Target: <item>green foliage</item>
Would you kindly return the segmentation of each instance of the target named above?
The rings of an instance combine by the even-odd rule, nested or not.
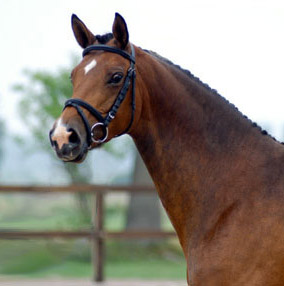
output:
[[[25,83],[19,83],[14,85],[13,88],[20,96],[18,107],[19,114],[21,119],[34,139],[34,143],[39,143],[39,148],[48,152],[53,152],[48,139],[48,133],[54,122],[54,120],[60,116],[65,101],[72,96],[72,85],[70,81],[70,73],[75,64],[78,60],[73,57],[72,64],[69,66],[60,68],[56,71],[37,71],[25,70],[24,75],[27,79]],[[69,175],[72,182],[86,182],[86,176],[81,177],[77,167],[66,167],[66,170]],[[23,138],[17,138],[19,143],[23,144]]]
[[[48,132],[54,122],[54,120],[60,116],[65,101],[72,96],[73,91],[70,79],[70,72],[79,60],[73,56],[70,66],[61,68],[56,71],[37,71],[25,70],[24,75],[27,79],[26,83],[19,83],[14,85],[13,88],[20,96],[18,107],[19,114],[23,122],[28,129],[35,141],[42,148],[48,152],[52,152],[48,138]],[[116,144],[109,143],[104,145],[104,149],[115,156],[122,157],[125,155],[125,151],[130,146],[129,141],[124,140],[124,145],[128,145],[123,149],[122,146],[116,147]],[[76,167],[68,167],[67,171],[71,177],[71,180],[77,182],[86,182],[86,176],[82,177]],[[22,138],[16,138],[19,143],[23,144]]]
[[[65,277],[92,277],[91,252],[91,242],[87,239],[76,239],[72,240],[55,239],[51,240],[0,240],[0,275],[19,275],[27,277],[49,277],[57,275]],[[123,241],[108,240],[106,244],[106,278],[141,278],[184,279],[186,266],[180,246],[177,239],[171,239],[147,244],[139,243],[135,240]],[[0,224],[2,228],[38,230],[67,230],[90,229],[92,224],[84,220],[79,210],[75,208],[75,202],[72,194],[55,195],[49,195],[49,200],[44,194],[37,196],[29,196],[2,194],[0,198]],[[116,203],[118,198],[114,198],[105,202],[105,219],[104,224],[107,231],[120,231],[124,229],[126,216],[127,202]],[[94,204],[93,199],[88,200]]]
[[[6,262],[0,264],[0,268],[2,273],[9,274],[17,273],[18,274],[22,274],[31,272],[35,272],[49,265],[58,261],[58,256],[54,255],[54,253],[50,252],[46,248],[42,247],[42,243],[35,242],[32,247],[26,243],[22,243],[14,245],[14,251],[10,254],[15,258],[11,261],[8,256],[4,261]],[[4,244],[7,248],[11,245],[5,241]],[[29,263],[25,263],[27,258],[28,258]],[[25,257],[25,259],[21,259],[21,255]]]
[[[50,145],[48,137],[48,133],[55,119],[59,117],[62,111],[66,99],[71,97],[73,92],[70,80],[70,72],[75,65],[78,59],[73,58],[71,65],[54,71],[35,71],[25,70],[24,73],[26,79],[25,83],[16,84],[13,88],[20,96],[18,107],[19,114],[24,124],[28,129],[38,150],[42,150],[51,154],[54,156],[54,153]],[[87,163],[81,165],[70,163],[62,164],[62,165],[71,183],[89,183],[92,177],[91,169]],[[80,210],[85,222],[90,222],[90,202],[85,194],[76,194],[77,200],[77,206]],[[105,150],[118,157],[125,156],[124,150],[129,150],[127,142],[125,139],[123,145],[116,147],[112,143],[105,145]],[[33,152],[36,146],[28,144],[25,147]],[[17,140],[22,146],[25,143],[23,139],[18,137]]]
[[[89,241],[85,239],[77,239],[75,240],[56,240],[48,241],[44,240],[10,241],[1,241],[0,248],[1,257],[0,264],[0,275],[19,275],[22,277],[52,277],[56,276],[69,277],[81,277],[92,278],[91,251],[91,245]],[[185,279],[186,275],[186,267],[184,258],[176,240],[174,241],[168,240],[152,246],[144,246],[134,241],[131,242],[129,247],[129,242],[110,241],[106,243],[107,254],[105,272],[107,279],[114,278],[167,279]]]
[[[56,72],[52,71],[33,71],[27,70],[23,72],[28,81],[24,84],[17,84],[12,88],[21,95],[18,108],[21,119],[34,139],[34,143],[39,144],[38,148],[49,153],[53,153],[48,137],[48,133],[55,119],[59,117],[66,99],[72,97],[72,85],[70,81],[70,72],[77,61],[74,57],[72,66],[58,69]],[[73,164],[66,164],[62,165],[69,177],[71,183],[88,183],[91,177],[89,168],[83,167]],[[90,217],[90,210],[85,196],[78,194],[78,206],[81,210],[82,213],[88,221]],[[17,138],[18,142],[23,144],[22,138]]]
[[[21,96],[18,107],[19,113],[23,121],[37,141],[43,143],[47,141],[47,130],[50,129],[53,122],[60,114],[62,110],[62,107],[66,99],[72,97],[72,86],[70,80],[70,75],[71,67],[65,67],[67,68],[62,68],[55,72],[47,71],[32,71],[28,70],[24,71],[24,74],[27,79],[27,84],[18,84],[14,85],[13,89],[18,92]],[[71,66],[75,66],[74,62]]]

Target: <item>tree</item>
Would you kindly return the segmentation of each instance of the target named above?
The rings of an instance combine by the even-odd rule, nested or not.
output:
[[[53,155],[53,152],[48,139],[48,133],[55,119],[58,118],[62,110],[65,100],[72,95],[72,86],[70,80],[70,73],[71,67],[64,68],[60,68],[57,72],[43,71],[31,71],[27,70],[23,73],[28,80],[26,84],[18,84],[14,85],[14,90],[18,92],[21,97],[18,106],[20,117],[33,138],[35,138],[35,143],[38,144],[38,147]],[[62,164],[69,177],[72,184],[83,183],[88,183],[90,178],[90,168],[75,164]],[[89,219],[90,213],[87,201],[86,195],[82,194],[77,194],[79,205],[85,217]]]
[[[126,228],[130,230],[139,230],[143,229],[152,230],[159,230],[161,226],[160,204],[157,194],[147,193],[141,193],[135,194],[131,194],[131,196],[127,216],[127,221]],[[134,171],[133,176],[133,185],[153,185],[153,182],[138,151],[136,151],[136,155]],[[151,240],[147,240],[146,242],[151,242]]]
[[[18,84],[13,87],[21,96],[19,103],[19,113],[21,118],[28,128],[31,134],[42,149],[53,154],[48,138],[47,133],[55,119],[59,117],[65,102],[72,94],[72,86],[70,80],[70,73],[71,67],[61,68],[57,72],[43,71],[25,71],[25,75],[29,81],[25,84]],[[127,229],[143,228],[160,229],[160,210],[157,195],[147,194],[135,194],[131,196],[128,214],[127,225]],[[67,163],[63,165],[70,178],[71,183],[88,183],[91,177],[90,169],[86,163],[85,168],[77,164]],[[143,162],[137,152],[137,154],[133,178],[133,184],[153,184],[150,178]],[[85,214],[88,218],[90,213],[86,196],[78,193],[80,208]],[[122,149],[119,152],[108,143],[105,148],[113,154],[123,155]],[[72,66],[76,65],[74,60]]]
[[[19,113],[21,118],[28,128],[31,134],[36,140],[36,142],[40,144],[40,146],[46,148],[50,151],[50,146],[46,135],[54,121],[60,114],[62,110],[62,107],[66,99],[69,98],[72,93],[72,86],[69,79],[69,72],[70,68],[60,68],[57,72],[41,71],[35,71],[25,70],[24,74],[28,81],[26,84],[18,84],[14,85],[14,90],[18,92],[21,97],[18,106]]]

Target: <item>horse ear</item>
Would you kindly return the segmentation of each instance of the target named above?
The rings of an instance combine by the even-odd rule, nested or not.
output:
[[[95,37],[92,33],[80,19],[74,14],[73,14],[71,19],[72,27],[73,32],[76,39],[78,43],[82,48],[86,48],[87,46],[92,45],[95,41],[96,38]]]
[[[129,36],[127,27],[126,23],[124,19],[120,14],[116,13],[115,12],[115,17],[112,29],[114,37],[117,41],[121,49],[125,49],[127,45],[129,40]]]

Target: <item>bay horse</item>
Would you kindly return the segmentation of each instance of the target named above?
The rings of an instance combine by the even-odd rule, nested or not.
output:
[[[122,134],[128,133],[133,139],[145,163],[154,182],[163,205],[167,212],[176,231],[187,262],[187,281],[190,286],[253,285],[261,286],[284,285],[284,147],[239,112],[235,107],[193,75],[153,52],[144,50],[130,43],[126,21],[116,13],[111,33],[103,35],[94,35],[76,15],[72,15],[72,27],[76,40],[83,49],[83,60],[72,70],[73,96],[65,104],[62,114],[56,121],[50,132],[51,143],[59,158],[66,162],[82,162],[89,151]]]

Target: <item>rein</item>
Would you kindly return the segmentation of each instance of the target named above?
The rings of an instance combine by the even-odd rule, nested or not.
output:
[[[81,118],[84,124],[85,129],[87,134],[87,141],[89,149],[92,143],[102,143],[106,141],[108,137],[108,126],[115,117],[119,107],[125,98],[130,85],[132,82],[132,110],[131,119],[127,128],[121,133],[115,136],[116,137],[127,133],[133,123],[135,110],[135,80],[136,76],[135,69],[135,51],[133,46],[131,43],[131,55],[124,51],[117,48],[112,47],[105,45],[91,45],[84,49],[82,55],[83,57],[93,51],[104,51],[117,54],[129,60],[130,62],[130,66],[127,72],[123,85],[114,102],[107,115],[104,118],[101,113],[87,102],[80,99],[73,98],[66,101],[63,110],[67,107],[74,107]],[[91,127],[82,109],[83,108],[87,110],[99,121]],[[103,128],[104,135],[100,138],[94,138],[94,133],[96,128]]]

